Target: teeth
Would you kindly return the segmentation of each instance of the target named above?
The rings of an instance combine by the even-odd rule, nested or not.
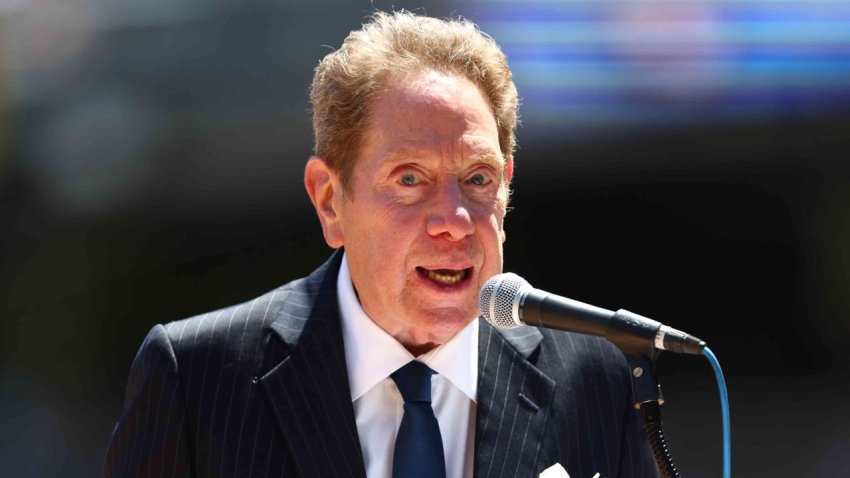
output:
[[[454,273],[448,274],[439,273],[431,270],[426,270],[426,276],[430,279],[443,284],[450,285],[456,284],[464,278],[466,274],[466,270],[462,270]]]

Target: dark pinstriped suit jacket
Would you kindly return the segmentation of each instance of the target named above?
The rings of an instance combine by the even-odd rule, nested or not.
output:
[[[114,430],[103,469],[103,476],[130,477],[279,477],[365,477],[348,384],[336,294],[336,280],[342,253],[337,252],[329,261],[306,278],[297,280],[247,303],[178,322],[155,326],[146,338],[132,366],[123,413]],[[629,372],[621,352],[603,339],[533,328],[498,331],[482,320],[480,331],[475,467],[475,477],[535,477],[546,468],[559,461],[573,478],[589,478],[598,472],[604,477],[657,477],[655,465],[631,403]]]

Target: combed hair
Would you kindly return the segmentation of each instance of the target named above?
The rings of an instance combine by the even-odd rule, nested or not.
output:
[[[313,111],[314,152],[339,174],[344,187],[348,189],[352,170],[366,131],[370,104],[377,94],[391,86],[391,82],[408,75],[430,70],[455,74],[465,77],[480,89],[492,108],[498,131],[501,151],[506,160],[514,151],[518,101],[516,88],[505,56],[493,39],[481,32],[475,24],[465,19],[440,19],[416,15],[407,11],[377,12],[361,29],[350,33],[339,49],[325,56],[316,68],[310,94]]]

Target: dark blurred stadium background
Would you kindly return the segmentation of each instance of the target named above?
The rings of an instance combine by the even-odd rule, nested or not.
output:
[[[513,207],[507,219],[506,269],[523,275],[535,286],[611,309],[626,308],[704,337],[727,373],[732,412],[733,470],[737,476],[830,477],[845,475],[850,449],[850,320],[850,0],[765,2],[760,0],[620,1],[491,0],[426,2],[346,0],[224,2],[220,0],[0,0],[0,475],[20,477],[95,476],[121,405],[130,362],[150,326],[243,301],[307,272],[329,255],[301,182],[303,164],[312,150],[307,92],[314,65],[375,9],[405,8],[438,16],[461,15],[476,21],[508,54],[523,101]],[[673,456],[686,478],[721,476],[720,405],[708,362],[700,358],[664,355],[657,369],[667,400],[664,419]]]

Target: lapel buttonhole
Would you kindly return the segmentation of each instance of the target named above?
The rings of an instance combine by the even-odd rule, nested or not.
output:
[[[519,393],[518,397],[520,402],[530,409],[536,413],[541,408],[523,393]]]

